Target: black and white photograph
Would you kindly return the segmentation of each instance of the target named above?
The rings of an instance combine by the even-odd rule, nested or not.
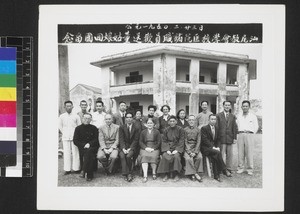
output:
[[[282,87],[276,78],[284,74],[284,64],[272,50],[273,39],[271,35],[273,24],[264,14],[259,18],[247,17],[237,20],[235,16],[243,13],[254,15],[257,8],[264,12],[267,7],[224,7],[229,10],[225,11],[220,7],[184,5],[170,8],[151,5],[149,12],[145,6],[85,6],[86,11],[79,7],[53,6],[41,6],[40,29],[39,119],[40,146],[38,152],[38,208],[90,210],[174,210],[198,211],[234,210],[239,211],[280,209],[281,194],[273,194],[282,192],[282,175],[283,153],[278,149],[284,146],[279,137],[275,141],[275,133],[280,134],[275,128],[272,116],[275,111],[274,103],[281,93],[275,98],[273,91]],[[94,201],[97,194],[106,202],[105,206],[94,204],[89,206],[72,201],[70,206],[64,203],[79,194],[85,194]],[[136,207],[123,202],[114,207],[103,194],[140,201]],[[209,201],[217,196],[220,205],[213,207],[208,204],[201,207],[190,205],[201,199]],[[57,196],[61,203],[45,203],[45,192],[51,196]],[[223,11],[223,19],[205,15],[209,12]],[[119,12],[125,19],[108,17],[109,11]],[[228,195],[238,202],[238,207],[228,200]],[[273,13],[283,14],[280,9],[274,7]],[[260,204],[257,194],[268,203]],[[270,197],[278,197],[277,207]],[[40,136],[45,132],[49,133],[49,139]],[[124,12],[136,13],[136,19]],[[251,206],[253,200],[258,202],[257,207]],[[274,168],[275,155],[278,168]],[[184,15],[181,21],[178,12]],[[229,11],[236,11],[234,16]],[[46,29],[42,24],[48,24]],[[47,176],[47,170],[52,174]]]

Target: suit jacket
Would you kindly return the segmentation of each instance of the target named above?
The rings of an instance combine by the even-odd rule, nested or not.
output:
[[[122,116],[119,111],[117,113],[113,114],[113,123],[120,126],[123,125],[124,125],[122,118]]]
[[[110,133],[108,133],[108,127],[106,124],[102,126],[100,126],[99,131],[99,139],[100,149],[108,148],[107,149],[111,148],[117,149],[117,148],[119,144],[119,126],[115,124],[111,124],[110,127]]]
[[[185,128],[189,126],[189,124],[187,120],[185,118],[184,121],[183,125],[180,119],[177,120],[177,125],[183,128]]]
[[[119,129],[119,139],[120,149],[126,149],[131,148],[131,149],[134,153],[137,149],[138,142],[139,138],[140,131],[137,126],[133,123],[131,126],[131,130],[130,134],[129,131],[127,127],[127,124],[122,125]]]
[[[217,114],[217,122],[216,126],[218,127],[218,144],[232,144],[234,139],[237,139],[237,130],[236,117],[231,113],[228,114],[228,119],[226,120],[224,112],[220,112],[222,113]]]
[[[75,129],[73,141],[76,146],[80,149],[84,149],[84,147],[88,142],[90,145],[90,147],[92,147],[96,149],[98,149],[99,145],[98,138],[98,130],[95,126],[90,124],[86,125],[84,124],[78,125]]]
[[[218,140],[218,130],[216,126],[215,127],[215,137],[213,140],[213,136],[210,125],[206,125],[201,128],[201,139],[200,152],[207,156],[208,150],[210,150],[214,147],[219,147]]]
[[[166,121],[163,119],[163,115],[158,118],[159,124],[159,130],[162,135],[166,127],[169,127],[168,121]],[[169,119],[170,115],[168,115],[167,119]]]

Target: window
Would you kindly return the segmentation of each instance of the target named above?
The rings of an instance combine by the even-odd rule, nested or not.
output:
[[[140,110],[143,116],[143,106],[138,104],[140,103],[138,102],[130,102],[130,105],[128,110],[131,110],[135,113],[136,110]]]
[[[186,81],[189,81],[189,74],[186,74]]]
[[[226,84],[237,84],[237,77],[238,65],[227,64],[227,75]]]
[[[187,106],[189,105],[185,106],[186,115],[188,118],[189,112],[189,106]]]
[[[200,76],[199,81],[200,82],[205,82],[205,76]]]
[[[143,82],[143,75],[139,75],[139,71],[133,71],[135,72],[130,72],[129,76],[126,77],[126,83],[132,83],[139,82]]]

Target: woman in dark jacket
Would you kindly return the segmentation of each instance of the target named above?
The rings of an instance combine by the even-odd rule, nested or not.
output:
[[[184,128],[188,126],[189,126],[189,125],[186,119],[186,113],[184,109],[180,109],[177,113],[177,120],[178,118],[177,123],[177,125],[183,128]]]

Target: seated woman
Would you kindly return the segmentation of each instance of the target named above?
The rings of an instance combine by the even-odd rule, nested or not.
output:
[[[184,109],[180,109],[177,113],[177,118],[178,120],[177,125],[183,128],[188,127],[189,125],[189,124],[186,119],[186,113]]]
[[[147,182],[148,164],[150,163],[152,170],[152,174],[154,181],[157,177],[156,176],[156,170],[160,153],[159,149],[161,144],[161,136],[158,130],[153,128],[154,127],[154,123],[152,118],[148,118],[147,121],[147,129],[145,129],[141,132],[140,137],[139,143],[140,147],[140,154],[142,166],[143,174],[143,183]]]

